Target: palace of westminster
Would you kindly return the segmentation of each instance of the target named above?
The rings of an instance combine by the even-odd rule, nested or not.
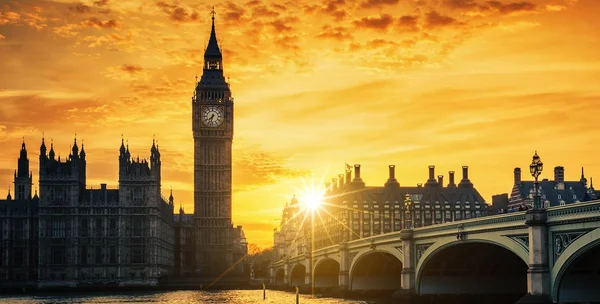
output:
[[[39,149],[39,191],[33,193],[33,174],[30,170],[27,146],[23,141],[14,176],[14,196],[9,192],[6,200],[0,200],[0,287],[31,287],[154,286],[165,280],[183,278],[192,280],[212,282],[218,278],[235,280],[246,275],[244,259],[247,255],[247,243],[241,226],[234,227],[232,221],[232,177],[233,101],[229,85],[224,79],[222,54],[217,41],[213,14],[210,38],[204,56],[203,73],[195,88],[191,102],[192,126],[194,145],[194,214],[185,214],[181,207],[178,214],[174,214],[173,194],[164,199],[161,194],[161,154],[158,146],[152,142],[149,160],[131,157],[128,145],[122,141],[118,155],[119,187],[111,190],[103,183],[99,189],[88,189],[86,182],[86,154],[83,143],[79,146],[76,138],[67,159],[57,156],[52,143],[48,147],[43,138]]]

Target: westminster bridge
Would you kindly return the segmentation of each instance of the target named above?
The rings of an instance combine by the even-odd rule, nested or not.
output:
[[[328,289],[347,291],[396,290],[395,295],[409,297],[435,294],[440,295],[449,294],[486,295],[519,294],[525,296],[518,302],[529,303],[564,303],[600,301],[600,214],[600,200],[596,200],[543,209],[514,212],[403,230],[345,242],[276,261],[272,264],[271,283],[277,286],[312,286],[316,291]]]

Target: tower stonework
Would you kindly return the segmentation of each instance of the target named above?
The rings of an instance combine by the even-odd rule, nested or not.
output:
[[[239,229],[234,229],[232,225],[232,151],[233,127],[233,101],[229,85],[226,81],[223,72],[223,60],[216,36],[213,11],[211,34],[204,56],[204,62],[202,75],[196,86],[194,95],[192,99],[192,124],[194,143],[194,203],[195,249],[196,255],[194,268],[197,275],[205,277],[215,277],[224,274],[228,268],[234,264],[234,247],[238,238],[236,234]]]

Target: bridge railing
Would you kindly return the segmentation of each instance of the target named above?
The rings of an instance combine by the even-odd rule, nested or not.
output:
[[[550,223],[557,222],[579,218],[585,218],[584,214],[589,216],[588,217],[592,218],[600,216],[600,200],[595,200],[584,202],[574,203],[561,206],[557,206],[551,207],[547,209],[548,222]]]
[[[425,237],[433,235],[435,236],[446,233],[456,233],[459,229],[464,232],[473,231],[492,228],[496,229],[500,229],[508,227],[515,228],[519,226],[525,226],[525,211],[519,211],[510,213],[469,219],[428,226],[413,229],[414,233],[416,237]]]

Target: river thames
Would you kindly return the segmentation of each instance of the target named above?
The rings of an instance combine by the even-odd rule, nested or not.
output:
[[[128,292],[106,293],[95,292],[91,293],[63,293],[36,295],[26,295],[0,296],[0,303],[23,304],[60,304],[83,303],[105,304],[112,303],[169,303],[178,304],[215,303],[244,304],[253,303],[278,304],[295,303],[295,294],[290,292],[276,291],[267,290],[266,296],[266,300],[263,300],[263,290],[229,290],[227,291],[216,291],[212,292],[192,291],[148,292]],[[308,295],[300,295],[300,304],[332,304],[336,303],[351,304],[359,304],[384,303],[382,302],[353,300],[334,298],[319,297]]]

